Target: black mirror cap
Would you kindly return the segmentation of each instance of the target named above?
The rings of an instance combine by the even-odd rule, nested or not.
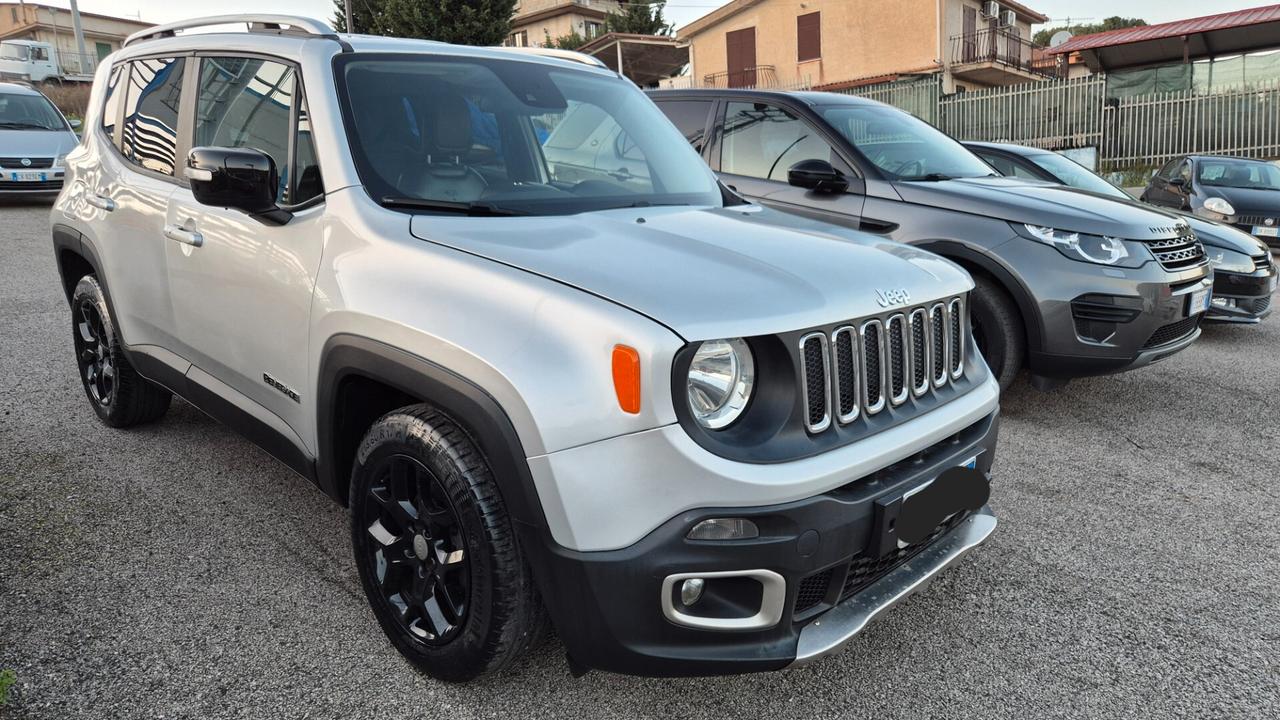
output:
[[[843,192],[848,188],[849,183],[845,176],[841,173],[828,162],[820,159],[810,159],[798,162],[788,170],[788,181],[790,185],[820,192],[834,193]]]
[[[201,204],[240,210],[266,223],[283,224],[291,215],[276,205],[276,195],[279,184],[278,171],[272,158],[263,152],[250,148],[197,147],[190,151],[185,172],[194,198]]]

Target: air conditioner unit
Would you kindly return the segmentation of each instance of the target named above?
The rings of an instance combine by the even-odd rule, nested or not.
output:
[[[1010,10],[1005,10],[999,13],[999,25],[1002,27],[1011,27],[1015,25],[1016,21],[1016,15],[1014,11]]]
[[[997,17],[1000,11],[999,3],[992,1],[982,2],[981,10],[981,14],[984,19],[989,19]]]

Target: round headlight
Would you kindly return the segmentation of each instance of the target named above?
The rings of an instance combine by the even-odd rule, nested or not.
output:
[[[735,339],[704,341],[695,352],[688,372],[687,391],[689,405],[696,422],[709,429],[721,429],[731,424],[741,415],[749,400],[754,386],[754,361],[745,340]]]
[[[1235,212],[1233,207],[1226,199],[1219,197],[1210,197],[1204,201],[1203,206],[1205,210],[1225,216],[1232,216]]]

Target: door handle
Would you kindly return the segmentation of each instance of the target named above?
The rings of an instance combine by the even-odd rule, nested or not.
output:
[[[116,204],[111,198],[91,193],[86,196],[86,202],[91,205],[107,212],[111,212],[115,210]]]
[[[185,227],[173,224],[166,224],[162,230],[166,238],[198,248],[203,245],[203,235],[193,229],[186,229]],[[187,225],[195,225],[190,220]]]

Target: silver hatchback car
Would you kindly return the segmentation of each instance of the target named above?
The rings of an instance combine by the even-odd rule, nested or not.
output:
[[[321,21],[283,16],[238,16],[159,26],[132,38],[98,70],[85,142],[68,158],[68,181],[52,212],[53,234],[85,393],[102,422],[120,428],[160,419],[174,393],[232,426],[350,509],[352,549],[374,615],[395,648],[434,677],[463,681],[504,666],[552,622],[576,672],[591,668],[652,675],[733,673],[784,668],[837,650],[882,611],[916,590],[994,531],[987,486],[998,431],[998,387],[971,341],[967,306],[972,280],[957,266],[925,251],[748,204],[724,188],[656,107],[633,84],[595,62],[523,51],[336,34]],[[249,31],[183,34],[194,27],[235,22]]]
[[[74,131],[79,121],[70,121],[41,93],[26,85],[0,82],[0,198],[54,196],[63,188],[65,157],[79,141]]]

